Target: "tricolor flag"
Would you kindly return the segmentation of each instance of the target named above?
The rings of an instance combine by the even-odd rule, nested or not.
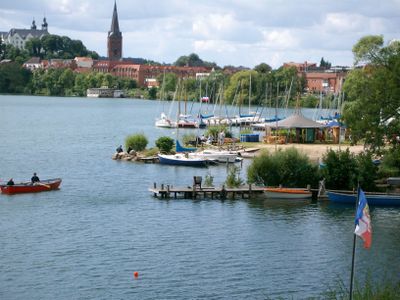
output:
[[[359,236],[363,239],[365,248],[370,248],[372,240],[372,229],[369,208],[366,197],[363,191],[359,188],[358,202],[358,206],[356,214],[355,222],[356,226],[355,230],[355,234]]]

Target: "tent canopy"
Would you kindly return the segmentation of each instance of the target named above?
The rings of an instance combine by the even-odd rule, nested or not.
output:
[[[290,116],[284,119],[277,122],[272,122],[265,125],[266,127],[275,128],[287,128],[285,129],[294,128],[322,128],[326,127],[326,125],[316,122],[303,116],[300,111],[297,111]]]

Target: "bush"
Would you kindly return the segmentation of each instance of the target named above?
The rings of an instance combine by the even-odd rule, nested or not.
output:
[[[148,143],[148,141],[144,134],[134,134],[136,135],[131,135],[126,138],[125,143],[126,149],[130,148],[129,147],[136,151],[143,151],[146,147]]]
[[[170,153],[174,145],[174,140],[171,138],[167,136],[163,136],[159,138],[158,138],[155,143],[162,153]]]
[[[309,184],[312,186],[316,187],[318,183],[318,173],[317,166],[312,164],[307,156],[299,153],[297,149],[293,148],[290,148],[284,151],[280,150],[271,154],[264,152],[259,156],[255,158],[252,164],[248,167],[247,175],[249,183],[253,183],[271,186],[277,186],[281,185],[287,187],[305,187]]]
[[[214,141],[217,141],[218,139],[218,134],[223,130],[226,138],[232,138],[232,134],[226,126],[222,125],[218,125],[216,126],[209,126],[205,134],[206,138],[207,137],[211,135],[213,137]]]
[[[228,187],[238,187],[243,184],[243,180],[240,177],[240,168],[236,166],[231,166],[229,169],[228,175],[226,180],[225,183],[227,186]]]
[[[158,152],[159,154],[159,149],[156,147],[152,148],[151,148],[145,151],[143,152],[145,153],[141,153],[146,157],[152,157],[157,156]]]
[[[205,177],[204,186],[207,187],[212,187],[214,186],[213,181],[214,177],[209,174],[208,173]]]
[[[378,179],[378,167],[373,163],[372,154],[370,153],[361,153],[356,156],[357,170],[357,177],[361,187],[367,191],[376,191],[377,189],[375,182],[376,179]]]
[[[347,148],[346,151],[336,151],[330,150],[323,156],[323,160],[326,166],[321,170],[321,174],[325,179],[325,186],[329,189],[336,189],[353,190],[360,184],[361,188],[367,191],[376,191],[377,189],[375,181],[378,177],[378,168],[373,162],[371,153],[366,152],[355,155],[351,153]]]
[[[384,178],[391,177],[396,177],[400,176],[400,149],[398,146],[397,148],[393,148],[386,152],[383,157],[382,162],[379,168],[379,172],[380,176]]]
[[[331,189],[340,189],[351,190],[357,187],[357,163],[354,154],[350,153],[349,148],[344,151],[333,151],[331,148],[323,157],[323,161],[325,166],[322,170],[322,175],[325,179],[325,184],[326,188]]]

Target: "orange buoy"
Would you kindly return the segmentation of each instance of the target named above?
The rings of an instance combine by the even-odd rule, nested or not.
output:
[[[137,278],[138,278],[139,274],[136,270],[134,273],[134,277]]]

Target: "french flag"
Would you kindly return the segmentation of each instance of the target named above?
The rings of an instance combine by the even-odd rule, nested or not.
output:
[[[372,228],[370,215],[369,208],[366,197],[364,193],[360,187],[359,192],[358,201],[358,206],[356,214],[355,222],[356,226],[355,230],[355,234],[362,238],[364,242],[364,247],[368,249],[371,245],[372,239]]]

